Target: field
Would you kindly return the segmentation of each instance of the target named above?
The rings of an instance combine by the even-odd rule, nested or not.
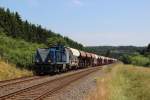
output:
[[[119,63],[121,64],[117,64],[112,67],[106,68],[104,70],[106,73],[105,77],[101,79],[100,78],[96,78],[97,85],[97,89],[91,94],[88,96],[88,100],[124,100],[150,100],[150,80],[150,69],[148,68],[141,67],[130,65],[126,65]]]

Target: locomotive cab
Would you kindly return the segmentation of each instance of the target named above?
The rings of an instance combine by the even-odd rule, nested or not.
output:
[[[38,73],[46,73],[46,74],[48,73],[57,72],[65,70],[66,65],[67,61],[67,55],[66,50],[64,46],[52,46],[54,47],[46,48],[41,48],[37,49],[35,56],[35,60],[36,70]]]

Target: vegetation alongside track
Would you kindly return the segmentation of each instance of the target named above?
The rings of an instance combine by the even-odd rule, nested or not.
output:
[[[135,54],[137,55],[124,55],[119,59],[121,60],[126,64],[131,64],[141,66],[150,67],[150,55],[145,56],[140,54]]]
[[[45,46],[44,44],[40,44],[27,42],[23,40],[19,39],[15,39],[7,36],[3,33],[0,33],[0,56],[1,58],[6,60],[7,61],[17,65],[17,66],[25,68],[29,67],[32,63],[32,59],[33,55],[34,54],[36,49],[39,47],[43,47]]]
[[[110,57],[116,58],[120,60],[126,64],[131,64],[141,66],[149,67],[150,65],[150,43],[147,47],[143,47],[127,46],[117,46],[119,47],[115,46],[100,46],[86,47],[86,50],[92,52],[102,55]]]
[[[29,76],[33,75],[32,72],[24,69],[20,69],[16,67],[16,66],[12,64],[8,64],[1,60],[0,61],[0,81],[5,80],[17,78],[25,76]]]
[[[150,69],[148,68],[141,67],[137,66],[129,65],[120,64],[116,64],[116,65],[110,68],[110,67],[105,68],[104,71],[106,71],[106,75],[105,77],[100,79],[101,78],[96,78],[97,86],[97,90],[91,94],[88,98],[90,100],[100,100],[98,99],[105,100],[149,100],[150,98],[150,78]]]

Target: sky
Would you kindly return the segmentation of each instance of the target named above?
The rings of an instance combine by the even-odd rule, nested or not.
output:
[[[150,0],[0,0],[0,7],[8,8],[12,11],[18,11],[21,16],[23,20],[27,20],[32,23],[41,25],[45,28],[49,29],[64,36],[67,36],[72,39],[78,42],[83,44],[85,46],[92,46],[111,45],[115,46],[126,45],[144,46],[148,45],[149,42],[150,44]]]

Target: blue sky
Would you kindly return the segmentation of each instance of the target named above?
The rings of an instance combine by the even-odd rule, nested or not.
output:
[[[29,21],[35,24],[39,24],[48,29],[50,29],[55,32],[59,33],[64,36],[68,36],[74,40],[79,42],[85,45],[85,46],[98,45],[129,45],[144,46],[150,43],[150,0],[0,0],[0,5],[1,7],[10,8],[11,11],[18,11],[24,21],[26,19]]]

